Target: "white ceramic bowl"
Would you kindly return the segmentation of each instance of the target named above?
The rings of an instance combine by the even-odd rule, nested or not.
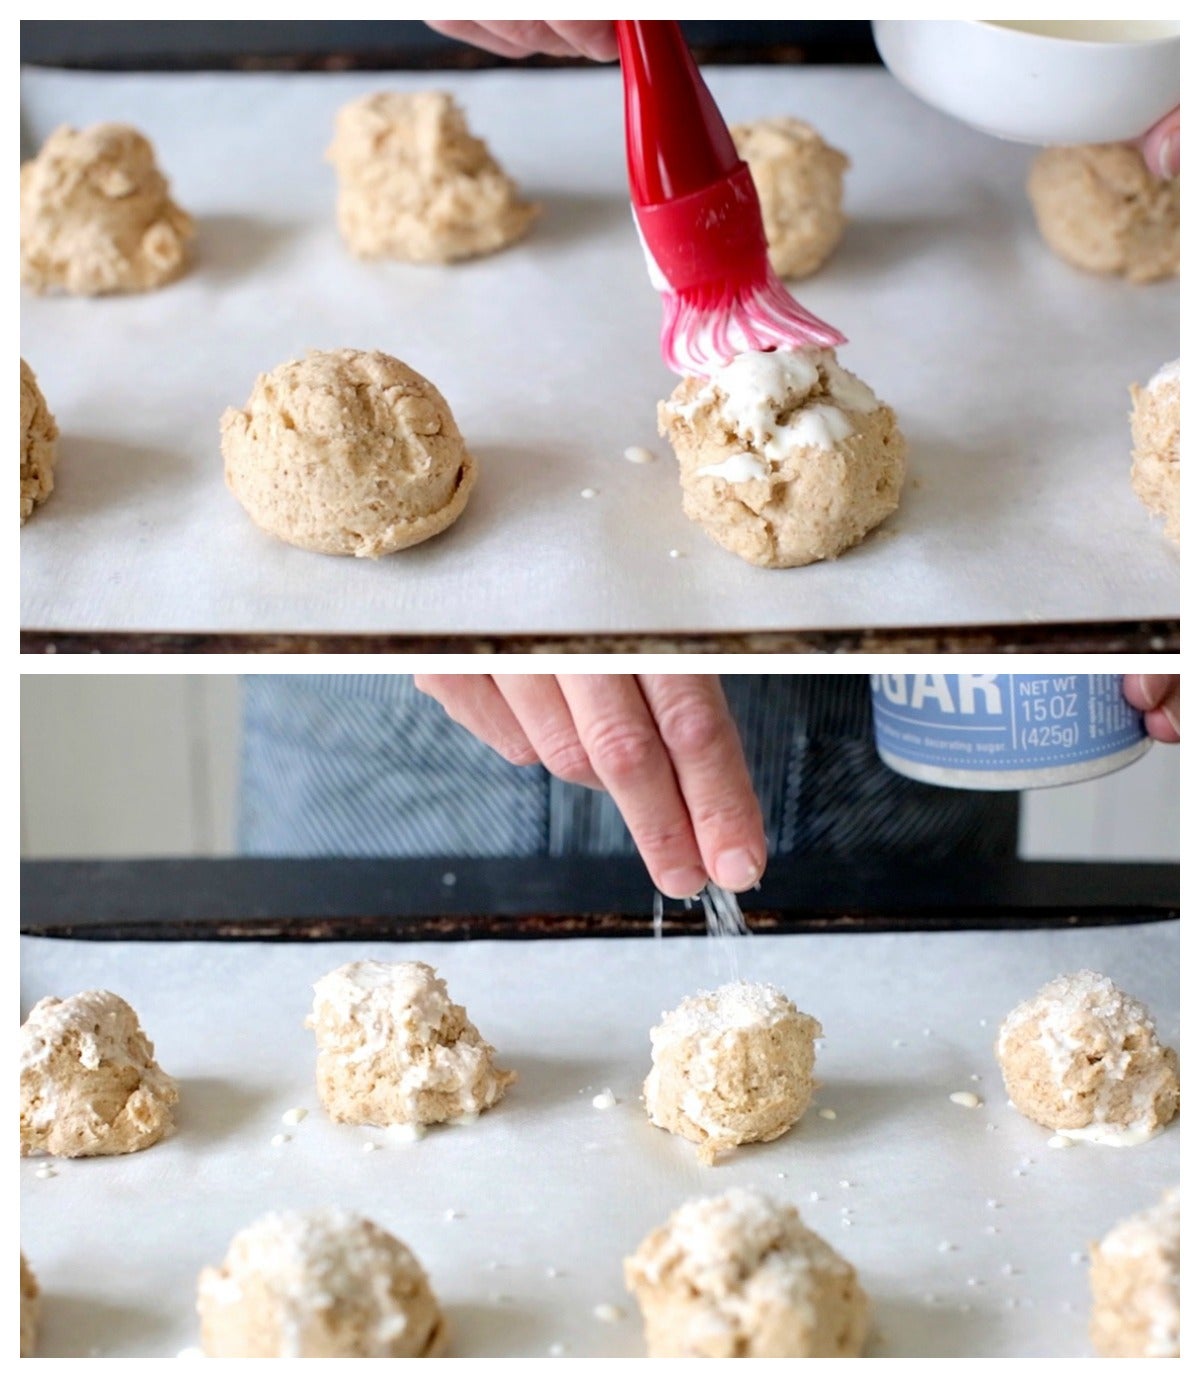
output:
[[[1177,21],[876,21],[872,25],[882,60],[902,84],[925,102],[984,132],[1013,141],[1045,145],[1113,142],[1137,138],[1180,103],[1180,29]]]

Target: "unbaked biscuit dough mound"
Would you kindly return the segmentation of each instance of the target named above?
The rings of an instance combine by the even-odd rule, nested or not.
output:
[[[432,91],[410,94],[387,92],[367,95],[344,106],[337,114],[334,139],[327,156],[336,168],[339,184],[337,211],[340,232],[353,254],[365,258],[385,257],[420,263],[443,263],[492,253],[523,237],[540,209],[521,200],[515,185],[494,160],[485,143],[470,134],[464,113],[449,93]]]
[[[1051,249],[1072,265],[1093,273],[1120,275],[1136,284],[1179,275],[1180,217],[1180,178],[1161,180],[1150,172],[1138,148],[1128,144],[1104,144],[1044,149],[1033,161],[1028,180],[1028,191],[1040,232]]]
[[[1090,970],[1057,977],[1009,1014],[1000,1029],[995,1049],[1008,1094],[1016,1110],[1063,1136],[1120,1146],[1145,1142],[1175,1117],[1179,1103],[1178,1054],[1159,1043],[1153,1019],[1145,1007],[1117,988],[1111,980]]]
[[[22,358],[20,364],[20,417],[21,439],[20,488],[21,525],[24,525],[36,506],[44,502],[53,490],[59,431],[31,368]]]
[[[739,155],[748,164],[760,201],[772,267],[781,278],[803,278],[813,274],[837,247],[847,222],[842,209],[842,183],[849,161],[844,154],[826,144],[815,128],[795,118],[784,116],[735,125],[730,130]]]
[[[836,556],[858,543],[898,507],[908,448],[891,408],[877,399],[869,387],[839,365],[832,350],[802,349],[743,353],[705,379],[686,377],[658,410],[659,432],[668,438],[679,461],[684,510],[716,542],[751,563],[767,567],[793,567]]]
[[[155,1062],[153,1045],[141,1029],[136,1012],[121,997],[105,990],[89,990],[66,999],[47,997],[37,1003],[20,1029],[21,1098],[20,1127],[22,1156],[41,1154],[77,1157],[132,1153],[152,1146],[173,1129],[172,1106],[179,1100],[176,1084]]]
[[[444,1318],[421,1264],[404,1244],[369,1220],[340,1209],[270,1213],[234,1237],[222,1266],[205,1268],[200,1275],[197,1308],[201,1319],[202,1347],[207,1357],[275,1358],[340,1357],[435,1357],[444,1351],[447,1335]]]
[[[35,1354],[39,1314],[39,1288],[35,1277],[22,1252],[20,1256],[20,1357],[31,1357]]]
[[[226,483],[258,526],[292,545],[321,553],[376,558],[422,542],[448,528],[463,511],[475,480],[476,466],[443,395],[426,379],[400,361],[379,351],[319,350],[258,377],[245,409],[228,409],[220,421]]]
[[[314,1008],[306,1024],[315,1031],[318,1049],[317,1080],[321,1101],[334,1121],[377,1125],[408,1124],[429,1125],[476,1115],[497,1104],[517,1075],[495,1066],[495,1049],[483,1040],[463,1007],[450,1001],[445,983],[427,963],[364,960],[343,965],[316,982]]]
[[[1119,1223],[1091,1251],[1090,1283],[1093,1299],[1089,1333],[1099,1357],[1180,1357],[1180,1213],[1178,1188],[1167,1190],[1158,1204]]]
[[[687,998],[651,1030],[652,1068],[643,1086],[647,1112],[652,1123],[697,1144],[697,1157],[709,1166],[721,1154],[743,1143],[772,1141],[782,1135],[803,1116],[813,1094],[814,1040],[821,1035],[821,1026],[773,986],[739,981]]]
[[[648,1357],[860,1357],[867,1329],[867,1301],[853,1267],[815,1233],[804,1226],[794,1206],[778,1204],[757,1192],[735,1189],[720,1197],[692,1200],[677,1209],[664,1226],[654,1230],[624,1264],[626,1287],[635,1294],[642,1313]]]
[[[21,280],[39,292],[56,290],[81,295],[142,291],[160,287],[179,277],[187,266],[187,246],[194,234],[193,220],[170,199],[168,182],[157,167],[153,147],[141,133],[128,125],[107,123],[79,130],[64,125],[52,133],[37,156],[21,166]]]
[[[1180,364],[1177,360],[1161,368],[1144,390],[1135,384],[1130,389],[1133,405],[1131,428],[1133,442],[1131,479],[1134,492],[1152,513],[1165,519],[1165,535],[1178,543],[1180,538]]]

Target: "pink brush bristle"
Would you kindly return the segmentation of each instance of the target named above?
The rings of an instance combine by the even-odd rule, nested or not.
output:
[[[660,291],[664,306],[661,346],[664,361],[676,373],[707,375],[740,352],[809,347],[832,348],[845,343],[844,335],[805,309],[791,296],[770,267],[759,202],[747,165],[739,159],[728,130],[689,53],[676,21],[616,21],[625,91],[627,157],[633,207],[654,286]]]
[[[768,264],[759,281],[711,284],[680,291],[662,291],[663,319],[660,344],[664,360],[675,373],[707,375],[717,366],[744,352],[811,347],[834,348],[847,342],[844,335],[808,311],[793,298]]]

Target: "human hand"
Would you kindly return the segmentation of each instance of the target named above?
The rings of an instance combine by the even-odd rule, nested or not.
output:
[[[612,61],[618,56],[613,21],[424,21],[437,32],[507,58],[523,58],[535,53],[561,57],[582,57],[600,61]]]
[[[1139,140],[1139,147],[1150,170],[1160,178],[1167,179],[1178,176],[1180,171],[1180,110],[1177,108],[1157,123]]]
[[[743,891],[758,881],[767,860],[763,823],[736,729],[716,676],[676,674],[640,675],[415,675],[416,688],[436,699],[452,718],[516,766],[540,763],[561,779],[611,793],[659,890],[681,899],[699,892],[710,877],[728,890]]]
[[[1155,741],[1177,745],[1180,741],[1180,675],[1145,675],[1129,674],[1124,676],[1124,695],[1131,705],[1144,713],[1147,732]]]

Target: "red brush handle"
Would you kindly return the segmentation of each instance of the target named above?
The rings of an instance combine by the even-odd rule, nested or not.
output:
[[[693,60],[676,21],[615,21],[624,85],[629,182],[635,206],[657,205],[705,189],[734,172],[740,161],[729,131]]]

